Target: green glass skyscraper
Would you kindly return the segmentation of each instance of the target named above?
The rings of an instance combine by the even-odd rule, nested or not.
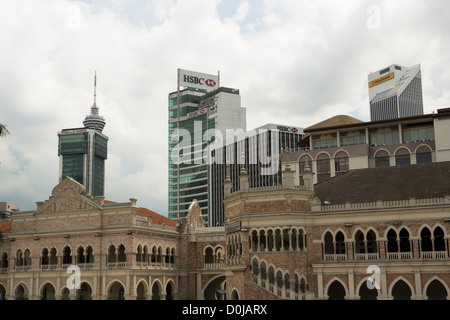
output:
[[[104,196],[105,172],[105,161],[107,158],[107,147],[108,137],[103,134],[102,131],[106,123],[103,117],[99,115],[99,110],[96,104],[96,77],[95,75],[94,86],[94,103],[91,109],[91,114],[87,116],[83,122],[84,127],[67,129],[58,132],[58,155],[60,158],[60,164],[59,181],[61,182],[65,177],[69,176],[86,187],[86,191],[94,196]]]

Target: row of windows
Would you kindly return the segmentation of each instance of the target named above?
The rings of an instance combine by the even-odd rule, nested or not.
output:
[[[274,266],[272,265],[267,266],[267,262],[264,260],[259,261],[255,256],[252,260],[251,269],[252,274],[260,279],[263,287],[268,288],[265,286],[265,282],[268,282],[269,286],[268,290],[272,291],[270,287],[275,285],[279,288],[290,290],[291,286],[290,279],[290,275],[288,271],[284,271],[280,269],[276,270]],[[308,290],[308,286],[305,277],[299,275],[295,272],[294,279],[294,284],[293,288],[295,293],[304,293]]]
[[[250,243],[249,241],[250,249],[254,252],[290,251],[305,250],[306,248],[306,235],[303,228],[270,228],[262,230],[252,230],[250,234]]]
[[[425,259],[448,258],[448,246],[443,229],[437,225],[433,230],[427,227],[422,228],[419,235],[418,246],[420,258]],[[392,228],[387,231],[384,243],[385,249],[385,258],[397,260],[404,259],[414,259],[413,252],[414,241],[411,240],[410,233],[407,228],[403,227],[398,231]],[[383,244],[378,240],[375,231],[371,229],[366,232],[359,230],[354,234],[354,246],[353,248],[356,260],[376,260],[380,259],[380,248]],[[328,230],[323,237],[323,248],[324,260],[331,261],[347,260],[347,253],[349,250],[349,246],[342,231],[337,231],[334,235]]]
[[[145,244],[144,246],[138,245],[136,256],[136,262],[150,262],[161,263],[164,256],[164,262],[169,263],[174,263],[175,255],[175,248],[167,247],[164,252],[161,246],[158,247],[153,246],[151,252],[148,251],[148,248]],[[94,264],[94,256],[92,247],[88,246],[84,249],[81,245],[74,253],[69,245],[63,248],[61,257],[61,262],[63,266],[75,263],[78,265],[89,264]],[[50,250],[47,248],[42,249],[39,259],[41,268],[56,268],[59,264],[57,250],[53,246]],[[117,248],[112,244],[108,248],[106,260],[108,264],[126,263],[127,259],[126,258],[125,246],[121,244]],[[29,249],[22,250],[18,249],[15,256],[15,268],[30,269],[32,260],[31,253]],[[9,267],[8,253],[4,252],[1,257],[0,269],[6,269]]]
[[[435,139],[433,127],[427,127],[423,128],[418,128],[406,129],[402,131],[402,142],[405,143],[421,141],[433,140]],[[373,133],[369,134],[369,144],[375,146],[389,145],[400,144],[399,131],[393,131],[391,132]],[[366,144],[366,135],[361,135],[349,136],[344,136],[340,138],[340,145],[342,146],[362,144]],[[313,141],[313,145],[314,149],[329,148],[338,146],[336,138],[316,140]]]

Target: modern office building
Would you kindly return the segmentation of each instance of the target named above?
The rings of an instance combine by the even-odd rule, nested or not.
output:
[[[423,105],[422,90],[421,71],[420,64],[410,67],[406,67],[395,64],[390,66],[369,74],[368,79],[370,108],[371,120],[373,121],[391,119],[410,116],[419,115],[423,114]]]
[[[64,129],[58,133],[59,142],[58,145],[58,155],[60,158],[60,166],[59,179],[60,183],[65,177],[70,177],[86,187],[87,192],[94,196],[100,196],[104,195],[105,172],[105,161],[107,158],[107,147],[108,137],[102,133],[104,127],[106,123],[103,117],[99,115],[99,109],[96,104],[96,94],[94,89],[94,103],[91,109],[91,114],[87,116],[83,122],[84,127],[76,128]],[[96,77],[95,75],[94,86],[96,89]]]
[[[178,219],[185,216],[192,201],[196,199],[201,208],[203,219],[208,220],[209,169],[209,148],[211,144],[220,143],[227,138],[227,134],[234,135],[235,130],[246,131],[246,109],[241,106],[241,99],[239,90],[220,86],[220,77],[213,75],[178,69],[178,90],[169,94],[169,155],[168,199],[169,205],[168,214],[171,219]]]
[[[211,151],[215,162],[211,163],[210,178],[209,217],[209,226],[223,226],[225,218],[225,210],[223,202],[224,196],[224,183],[227,173],[227,169],[233,183],[233,190],[239,190],[239,176],[242,165],[244,165],[249,176],[250,188],[277,186],[282,184],[281,163],[278,156],[283,152],[294,152],[298,150],[298,144],[303,138],[303,128],[286,125],[282,125],[270,123],[246,132],[241,137],[235,137],[233,142]]]

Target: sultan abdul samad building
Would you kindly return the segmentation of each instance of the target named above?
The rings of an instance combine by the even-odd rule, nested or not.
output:
[[[277,186],[253,188],[245,167],[241,167],[238,188],[234,188],[229,174],[224,182],[225,225],[221,227],[205,227],[198,202],[193,201],[185,218],[175,221],[138,206],[136,198],[122,204],[106,200],[102,195],[107,138],[102,132],[104,121],[94,103],[91,114],[85,121],[84,127],[60,131],[60,183],[54,187],[48,200],[38,203],[33,211],[15,211],[10,220],[0,222],[1,242],[0,294],[2,299],[237,299],[380,299],[448,299],[450,292],[450,261],[449,257],[450,217],[450,146],[448,140],[450,124],[450,110],[444,109],[434,114],[370,122],[355,121],[346,117],[333,118],[305,130],[306,136],[302,149],[281,155],[283,184]],[[372,143],[374,138],[380,139],[390,137],[390,143]],[[425,134],[426,138],[406,141],[404,137],[412,137]],[[71,273],[71,269],[79,270],[78,279]],[[359,143],[341,143],[350,139]]]

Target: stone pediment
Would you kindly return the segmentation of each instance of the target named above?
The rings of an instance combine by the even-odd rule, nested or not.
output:
[[[91,199],[91,196],[86,193],[85,187],[70,177],[66,177],[63,181],[53,188],[51,197],[43,203],[38,203],[38,207],[36,214],[56,212],[67,211],[71,211],[91,209],[98,209],[101,207]]]

